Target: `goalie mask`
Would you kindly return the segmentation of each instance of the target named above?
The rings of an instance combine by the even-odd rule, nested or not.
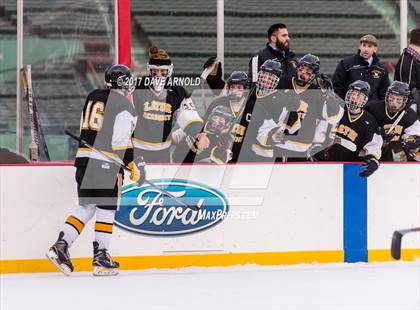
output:
[[[302,87],[307,85],[311,83],[315,78],[318,75],[320,67],[320,61],[318,57],[314,55],[310,54],[305,54],[299,61],[297,65],[296,76],[296,84]]]
[[[120,64],[113,64],[108,67],[105,71],[105,85],[110,89],[118,89],[122,90],[124,95],[127,96],[133,92],[135,88],[135,78],[132,74],[130,70],[127,66]]]
[[[262,65],[258,73],[258,77],[256,86],[258,95],[263,96],[268,94],[274,90],[277,86],[279,82],[281,76],[283,72],[282,73],[281,63],[274,60],[266,60]]]
[[[385,100],[386,106],[389,112],[394,113],[398,112],[404,109],[408,100],[410,93],[409,85],[406,83],[398,81],[393,81],[388,88],[386,93]]]
[[[152,45],[149,49],[149,61],[147,65],[147,69],[152,79],[151,84],[156,91],[160,92],[164,88],[167,78],[171,76],[173,69],[173,65],[168,54],[167,54],[165,50],[161,49],[156,46]]]
[[[241,71],[233,71],[229,77],[227,81],[228,90],[228,94],[229,98],[233,101],[238,101],[245,97],[245,91],[248,87],[249,83],[248,75],[245,72]]]
[[[349,89],[346,94],[345,98],[345,102],[348,109],[351,113],[356,114],[360,113],[366,104],[368,100],[370,92],[370,85],[364,81],[358,80],[349,85]]]
[[[216,106],[212,111],[208,118],[207,123],[206,121],[205,131],[209,132],[213,134],[219,135],[223,133],[227,133],[230,129],[232,125],[233,121],[233,116],[227,107],[223,106]]]

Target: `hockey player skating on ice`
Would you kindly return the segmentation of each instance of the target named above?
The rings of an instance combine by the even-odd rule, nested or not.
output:
[[[203,126],[203,122],[198,113],[190,97],[182,86],[170,84],[173,66],[168,54],[162,49],[152,45],[149,50],[149,54],[150,58],[147,66],[150,76],[139,78],[139,82],[133,95],[134,104],[139,119],[134,134],[133,142],[135,149],[135,158],[138,154],[144,157],[146,162],[161,162],[166,163],[170,161],[170,147],[172,144],[171,134],[174,123],[188,135],[195,139]]]
[[[409,107],[406,107],[410,92],[408,84],[400,81],[393,81],[386,92],[385,100],[368,102],[367,109],[375,118],[378,122],[384,142],[383,144],[381,161],[404,161],[417,159],[417,154],[420,143],[420,122],[417,113]]]
[[[379,168],[379,160],[381,156],[382,138],[379,132],[377,122],[373,116],[368,112],[364,110],[365,106],[368,101],[370,89],[370,85],[364,81],[358,80],[349,85],[349,89],[346,94],[345,99],[346,105],[344,114],[336,130],[335,135],[342,138],[350,141],[355,144],[357,148],[355,151],[351,151],[339,144],[335,144],[325,151],[327,155],[328,160],[335,161],[358,161],[363,160],[366,169],[359,174],[363,177],[367,177],[374,173]]]
[[[46,255],[53,264],[66,275],[70,274],[74,268],[70,259],[69,248],[82,232],[85,225],[96,215],[95,232],[95,240],[93,244],[93,275],[114,275],[118,273],[119,264],[110,257],[109,250],[113,227],[114,216],[117,208],[122,185],[122,176],[120,172],[120,168],[100,153],[92,150],[80,142],[76,157],[75,164],[79,204],[66,220],[59,234],[58,240],[49,250]],[[88,95],[82,113],[80,138],[112,158],[128,166],[131,170],[130,177],[132,181],[142,183],[146,174],[141,166],[140,170],[133,161],[133,149],[131,137],[137,121],[137,116],[132,104],[126,97],[133,91],[134,87],[131,72],[125,65],[116,65],[109,66],[105,72],[105,83],[109,89],[96,89]]]

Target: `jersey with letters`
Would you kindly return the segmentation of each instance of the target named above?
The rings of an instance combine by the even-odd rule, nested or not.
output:
[[[168,150],[172,143],[170,135],[175,121],[187,134],[194,136],[199,133],[202,127],[202,121],[193,104],[191,99],[187,94],[184,88],[179,86],[171,86],[164,88],[161,92],[157,92],[152,88],[139,85],[133,94],[133,101],[139,119],[134,134],[133,143],[135,148],[151,151],[155,151]]]
[[[255,90],[244,100],[248,100],[243,104],[238,112],[235,112],[228,96],[217,97],[209,106],[207,109],[204,118],[204,127],[201,131],[206,132],[205,128],[205,124],[213,110],[218,106],[225,106],[231,111],[233,118],[233,124],[230,132],[234,137],[233,145],[231,148],[231,157],[228,162],[237,162],[241,151],[247,129],[250,122],[255,102]],[[198,160],[195,159],[196,151],[191,146],[191,137],[189,138],[184,134],[178,138],[179,142],[177,145],[173,154],[173,160],[176,162],[193,162]],[[211,135],[212,138],[215,135]]]
[[[385,161],[394,161],[394,154],[402,151],[401,140],[411,135],[420,135],[420,122],[416,113],[411,108],[407,108],[405,114],[391,132],[394,136],[390,143],[384,142],[382,150],[382,155],[381,159]],[[376,119],[380,128],[387,133],[395,121],[403,111],[400,111],[396,113],[390,113],[386,107],[385,100],[375,101],[369,102],[366,108]]]
[[[277,157],[285,156],[292,157],[299,157],[309,149],[312,144],[317,143],[324,143],[327,129],[339,122],[343,114],[344,101],[337,96],[326,96],[318,86],[312,84],[306,89],[298,89],[294,77],[285,77],[280,79],[279,88],[284,90],[283,96],[286,103],[287,108],[290,112],[288,123],[292,124],[298,120],[300,121],[300,127],[298,132],[286,142],[283,146],[276,148]]]
[[[243,161],[254,161],[255,155],[259,158],[265,158],[268,160],[274,160],[274,154],[273,149],[281,144],[282,146],[284,142],[274,142],[271,137],[273,133],[281,127],[287,136],[295,133],[300,127],[300,119],[289,120],[290,112],[289,108],[287,105],[288,102],[283,90],[275,90],[268,94],[263,96],[256,95],[256,100],[251,120],[251,122],[246,135],[246,147],[242,155]]]
[[[117,91],[102,89],[92,91],[87,97],[81,117],[80,132],[80,138],[112,158],[122,163],[127,164],[133,160],[133,147],[131,138],[137,121],[137,115],[131,102]],[[80,142],[78,149],[75,162],[76,167],[86,166],[89,159],[95,159],[110,162],[105,156],[88,148]]]
[[[382,138],[378,131],[378,126],[375,118],[368,112],[364,110],[359,115],[351,115],[346,106],[344,114],[337,127],[335,135],[346,140],[350,141],[356,145],[356,149],[355,153],[339,144],[333,144],[328,150],[328,160],[335,161],[357,161],[362,160],[363,157],[367,155],[373,155],[378,161],[381,156]]]
[[[212,111],[218,106],[224,106],[228,108],[231,112],[234,118],[234,123],[231,132],[234,136],[234,142],[232,148],[232,158],[229,162],[237,162],[240,154],[247,130],[250,122],[254,107],[255,103],[255,91],[249,95],[249,98],[245,99],[246,101],[242,106],[238,112],[235,112],[229,99],[229,97],[221,97],[212,102],[206,111],[205,120],[207,120]]]

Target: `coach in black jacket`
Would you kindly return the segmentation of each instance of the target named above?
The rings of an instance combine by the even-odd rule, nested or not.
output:
[[[384,64],[379,59],[376,54],[377,48],[377,39],[372,35],[365,35],[360,40],[360,44],[358,52],[355,55],[347,57],[341,60],[338,65],[333,76],[333,81],[334,91],[344,100],[349,85],[355,81],[360,80],[368,82],[371,88],[369,100],[381,100],[385,98],[386,90],[390,84],[387,70]]]
[[[284,76],[293,76],[296,72],[296,67],[297,61],[294,53],[289,50],[289,44],[290,38],[286,24],[278,23],[270,26],[267,32],[268,42],[265,48],[261,49],[254,57],[252,57],[249,63],[249,76],[253,82],[257,82],[257,74],[262,64],[268,59],[275,60],[281,63]]]

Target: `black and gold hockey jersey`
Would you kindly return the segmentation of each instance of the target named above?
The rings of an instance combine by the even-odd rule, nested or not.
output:
[[[273,149],[279,145],[271,139],[272,134],[282,126],[286,135],[294,134],[300,127],[300,118],[289,122],[290,111],[287,105],[288,102],[283,90],[275,90],[272,92],[264,96],[260,96],[256,95],[256,99],[254,109],[249,127],[246,136],[245,148],[240,157],[240,161],[253,161],[257,158],[264,158],[268,160],[274,161],[274,153]]]
[[[255,90],[245,99],[246,101],[238,112],[235,112],[228,96],[217,97],[209,106],[206,111],[205,115],[203,118],[204,124],[208,121],[209,116],[216,107],[221,106],[227,107],[232,113],[234,122],[230,133],[234,136],[233,146],[231,148],[231,157],[228,162],[237,162],[241,151],[247,129],[250,122],[255,102]],[[173,158],[174,162],[191,162],[198,160],[194,159],[197,153],[188,145],[191,144],[189,140],[184,139],[185,135],[181,139],[177,139],[181,142],[177,145],[173,154]],[[202,129],[205,133],[205,128]]]
[[[80,131],[80,138],[112,158],[122,163],[127,164],[133,160],[133,147],[131,138],[137,121],[137,115],[131,102],[117,91],[111,90],[103,90],[99,89],[91,92],[86,99],[81,118]],[[102,161],[111,162],[105,156],[88,148],[80,143],[76,156],[75,165],[77,167],[87,166],[89,159],[94,159]]]
[[[379,133],[378,129],[378,125],[375,118],[368,112],[364,110],[359,115],[352,115],[346,107],[342,118],[336,129],[335,136],[345,139],[354,143],[357,148],[355,152],[353,152],[339,144],[333,144],[328,150],[328,160],[335,161],[360,161],[365,155],[371,155],[379,160],[381,156],[382,138]]]
[[[221,97],[212,102],[206,111],[205,120],[207,120],[211,112],[218,106],[224,106],[228,108],[231,112],[234,118],[234,123],[232,128],[231,133],[234,137],[234,142],[232,148],[232,158],[229,162],[237,162],[239,157],[244,140],[246,132],[250,122],[254,107],[255,103],[255,91],[250,94],[248,98],[244,99],[248,101],[246,101],[238,112],[235,112],[228,97]]]
[[[194,136],[200,132],[203,122],[195,108],[191,99],[183,87],[177,86],[168,86],[158,93],[151,88],[140,85],[133,94],[133,101],[139,119],[134,134],[133,143],[135,148],[139,150],[154,151],[162,151],[166,150],[168,152],[172,142],[170,134],[174,126],[174,121],[184,131],[189,135]]]
[[[381,160],[386,161],[394,161],[397,153],[403,152],[401,141],[400,140],[412,135],[420,136],[420,122],[417,113],[410,108],[407,108],[405,114],[390,134],[395,135],[389,143],[384,142],[382,150],[382,155]],[[395,121],[400,115],[402,111],[395,113],[389,113],[384,100],[380,101],[375,101],[369,102],[366,108],[375,118],[377,120],[378,124],[382,131],[387,133]]]
[[[320,88],[316,85],[311,84],[306,90],[297,89],[294,77],[286,77],[280,79],[279,88],[284,89],[283,95],[287,108],[290,112],[288,123],[292,124],[298,120],[300,121],[300,127],[298,132],[294,136],[289,138],[283,145],[276,148],[276,157],[286,156],[289,157],[302,157],[308,150],[312,144],[325,142],[327,129],[339,122],[343,114],[344,101],[336,96],[326,96]]]

